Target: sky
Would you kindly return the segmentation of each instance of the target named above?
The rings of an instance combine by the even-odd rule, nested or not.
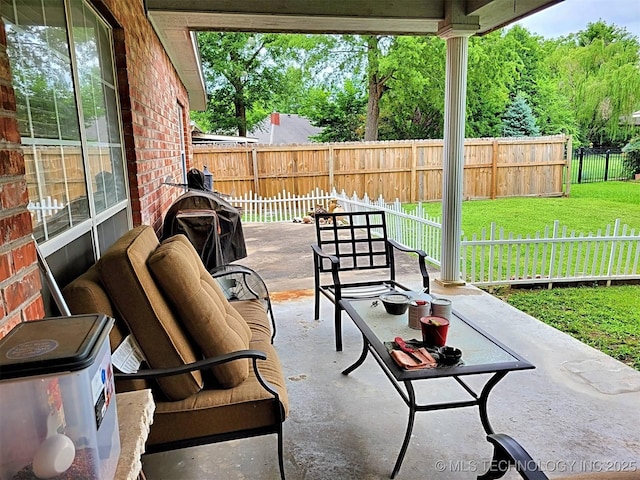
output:
[[[564,1],[532,15],[518,23],[533,33],[548,38],[556,38],[580,31],[585,29],[588,23],[595,22],[601,19],[608,24],[614,24],[619,27],[624,27],[632,34],[640,39],[640,0],[564,0]]]

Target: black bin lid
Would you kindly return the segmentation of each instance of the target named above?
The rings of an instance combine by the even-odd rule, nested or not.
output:
[[[0,342],[0,380],[14,379],[24,377],[82,370],[92,364],[95,360],[99,349],[114,323],[113,319],[101,314],[91,314],[62,317],[58,317],[20,323],[11,330]]]

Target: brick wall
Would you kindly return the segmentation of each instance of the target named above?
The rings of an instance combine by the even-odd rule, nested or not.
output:
[[[24,160],[19,144],[20,140],[16,117],[16,103],[11,81],[9,62],[6,52],[6,39],[4,25],[0,23],[0,85],[2,102],[0,106],[0,338],[20,322],[44,317],[44,307],[40,294],[41,285],[34,244],[31,237],[32,229],[30,215],[26,208],[28,201]]]
[[[187,93],[144,12],[143,1],[104,0],[96,5],[107,18],[111,16],[121,27],[114,30],[116,64],[124,125],[124,134],[128,173],[131,192],[134,225],[150,224],[159,232],[164,212],[182,191],[178,188],[161,185],[169,174],[176,181],[181,180],[178,104],[183,106],[185,127],[189,125],[188,112],[189,106]],[[185,131],[188,164],[190,165],[190,131]]]

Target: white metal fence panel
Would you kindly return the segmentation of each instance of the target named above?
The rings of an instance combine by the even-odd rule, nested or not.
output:
[[[461,276],[464,281],[477,285],[524,284],[568,282],[630,280],[640,279],[640,233],[626,225],[621,225],[619,218],[615,223],[595,233],[579,234],[560,225],[558,221],[533,235],[517,235],[506,233],[494,223],[479,235],[473,235],[471,239],[464,238],[461,243]],[[317,189],[307,195],[295,196],[285,192],[269,198],[254,196],[250,193],[243,196],[228,199],[232,204],[242,209],[244,222],[289,222],[315,211],[317,205],[326,205],[335,198],[346,211],[361,211],[382,210],[386,212],[387,225],[389,237],[408,247],[425,251],[428,261],[435,266],[440,266],[442,236],[440,219],[429,216],[420,202],[413,212],[407,212],[399,201],[388,203],[381,197],[373,201],[367,196],[360,198],[355,194],[350,197],[344,192],[327,192]]]
[[[594,234],[578,234],[574,231],[568,231],[566,226],[560,228],[559,221],[555,221],[552,228],[548,227],[542,232],[527,236],[507,234],[492,223],[488,233],[485,229],[480,236],[474,235],[470,241],[466,238],[461,242],[462,258],[462,275],[465,280],[476,285],[522,284],[566,282],[629,280],[640,278],[640,234],[626,225],[621,225],[619,218],[613,225],[608,225],[604,231],[600,229]]]

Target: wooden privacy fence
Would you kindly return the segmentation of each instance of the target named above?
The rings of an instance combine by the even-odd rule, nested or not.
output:
[[[297,196],[317,189],[355,192],[362,197],[366,194],[371,198],[396,198],[403,202],[434,201],[441,200],[443,184],[443,140],[415,140],[409,141],[344,143],[292,145],[264,145],[260,144],[237,146],[193,145],[193,166],[203,171],[205,164],[214,175],[215,189],[226,194],[239,197],[251,191],[263,197],[273,197],[283,190]],[[521,196],[560,196],[569,189],[563,182],[571,177],[565,172],[569,165],[566,152],[571,152],[570,138],[563,135],[542,137],[466,139],[464,153],[464,183],[463,194],[465,199],[482,199]]]
[[[615,224],[595,233],[577,234],[556,222],[535,235],[507,234],[492,223],[489,231],[461,240],[461,278],[468,282],[477,285],[522,284],[546,284],[551,287],[554,283],[569,282],[635,280],[640,279],[640,233],[617,220]],[[367,196],[360,198],[355,194],[350,197],[343,191],[339,193],[334,190],[330,193],[317,189],[307,195],[297,196],[283,192],[274,197],[266,198],[249,194],[227,199],[233,204],[242,208],[244,222],[268,222],[289,221],[305,215],[319,204],[326,207],[331,199],[335,199],[348,211],[382,210],[386,212],[388,232],[389,237],[409,247],[424,250],[430,263],[438,268],[441,264],[441,223],[439,218],[429,216],[420,202],[411,213],[407,212],[399,200],[389,203],[381,197],[373,201]]]

